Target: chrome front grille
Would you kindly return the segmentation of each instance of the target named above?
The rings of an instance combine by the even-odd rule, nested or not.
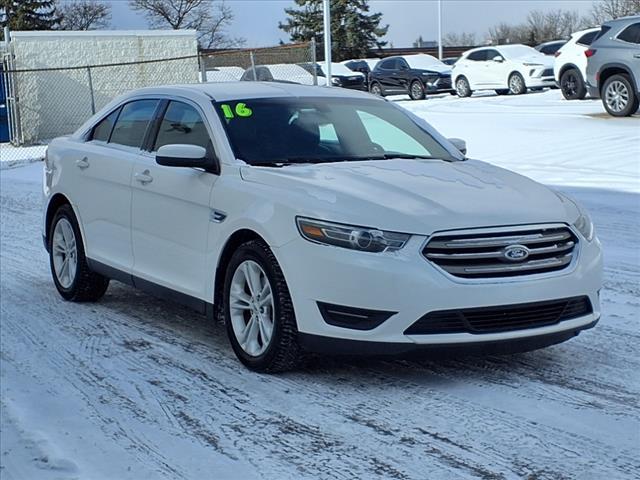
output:
[[[450,274],[462,278],[492,278],[535,274],[562,270],[571,263],[579,239],[566,227],[543,228],[481,233],[457,234],[438,234],[432,237],[423,250],[423,256]]]

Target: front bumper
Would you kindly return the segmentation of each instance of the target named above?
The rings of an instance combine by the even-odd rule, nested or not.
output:
[[[370,343],[368,348],[374,348],[376,343],[386,344],[385,350],[394,349],[393,344],[407,350],[420,346],[441,346],[445,347],[489,344],[493,342],[517,341],[550,335],[569,338],[582,329],[594,324],[600,317],[599,292],[602,282],[602,255],[599,242],[582,240],[574,262],[562,271],[518,277],[472,280],[452,277],[424,258],[421,253],[426,236],[414,236],[402,250],[392,253],[373,254],[316,244],[298,238],[274,250],[287,280],[302,338],[330,338]],[[479,334],[463,333],[412,335],[404,334],[405,330],[428,312],[464,308],[485,307],[552,300],[587,295],[593,308],[593,313],[544,327]],[[358,330],[327,324],[321,314],[317,302],[396,313],[372,330]]]
[[[552,87],[557,86],[554,76],[546,76],[544,77],[530,77],[526,82],[528,88]]]

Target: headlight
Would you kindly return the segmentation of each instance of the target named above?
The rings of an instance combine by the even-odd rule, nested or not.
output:
[[[592,241],[594,237],[594,226],[592,221],[588,214],[584,212],[582,212],[578,219],[574,222],[574,226],[584,237],[588,241]]]
[[[411,235],[363,227],[346,225],[298,217],[296,221],[300,234],[306,239],[313,242],[367,252],[385,252],[396,251],[404,247]]]
[[[332,85],[340,86],[342,84],[341,79],[336,77],[332,77],[331,81]]]

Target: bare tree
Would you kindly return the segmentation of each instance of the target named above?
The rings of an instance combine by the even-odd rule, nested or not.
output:
[[[443,46],[472,46],[476,44],[476,38],[475,33],[457,33],[451,32],[446,34],[443,38]]]
[[[553,40],[564,39],[568,38],[572,33],[583,28],[587,27],[590,22],[586,19],[582,17],[574,10],[558,10],[548,11],[534,10],[528,13],[525,23],[517,25],[511,25],[503,22],[489,29],[489,33],[492,43],[496,44],[505,43],[523,43],[533,45]]]
[[[96,0],[75,0],[61,2],[58,11],[61,18],[60,28],[64,30],[89,30],[105,28],[109,26],[111,17],[111,8],[109,4]]]
[[[244,39],[230,37],[226,30],[233,21],[233,11],[223,2],[216,2],[212,0],[128,0],[131,8],[144,14],[153,28],[190,29],[198,30],[199,43],[206,48],[226,48],[243,45]]]
[[[594,2],[591,12],[591,18],[594,24],[600,24],[606,21],[622,17],[640,13],[640,0],[601,0]]]

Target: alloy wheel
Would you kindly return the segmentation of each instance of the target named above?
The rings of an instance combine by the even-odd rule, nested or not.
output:
[[[77,268],[77,249],[75,235],[72,227],[69,221],[65,218],[60,218],[56,225],[53,233],[52,246],[52,252],[54,271],[57,279],[61,286],[66,289],[71,287],[75,279]]]
[[[411,97],[414,99],[420,99],[422,96],[423,92],[422,88],[418,82],[414,82],[411,86]]]
[[[572,97],[576,95],[577,91],[577,78],[573,73],[565,74],[561,87],[563,91],[567,97]]]
[[[250,356],[257,357],[264,353],[270,345],[274,329],[274,300],[271,285],[263,268],[256,262],[252,260],[246,260],[238,265],[232,278],[229,293],[229,310],[232,329],[240,347]]]
[[[518,75],[512,75],[512,76],[509,82],[509,86],[512,93],[517,94],[521,93],[523,90],[524,85],[523,84],[522,78]]]
[[[468,91],[468,86],[467,82],[463,79],[459,79],[456,83],[456,90],[459,96],[463,97],[467,95]]]
[[[615,80],[608,85],[605,94],[605,100],[610,109],[615,112],[620,112],[627,107],[629,100],[629,91],[626,85],[621,81]]]

